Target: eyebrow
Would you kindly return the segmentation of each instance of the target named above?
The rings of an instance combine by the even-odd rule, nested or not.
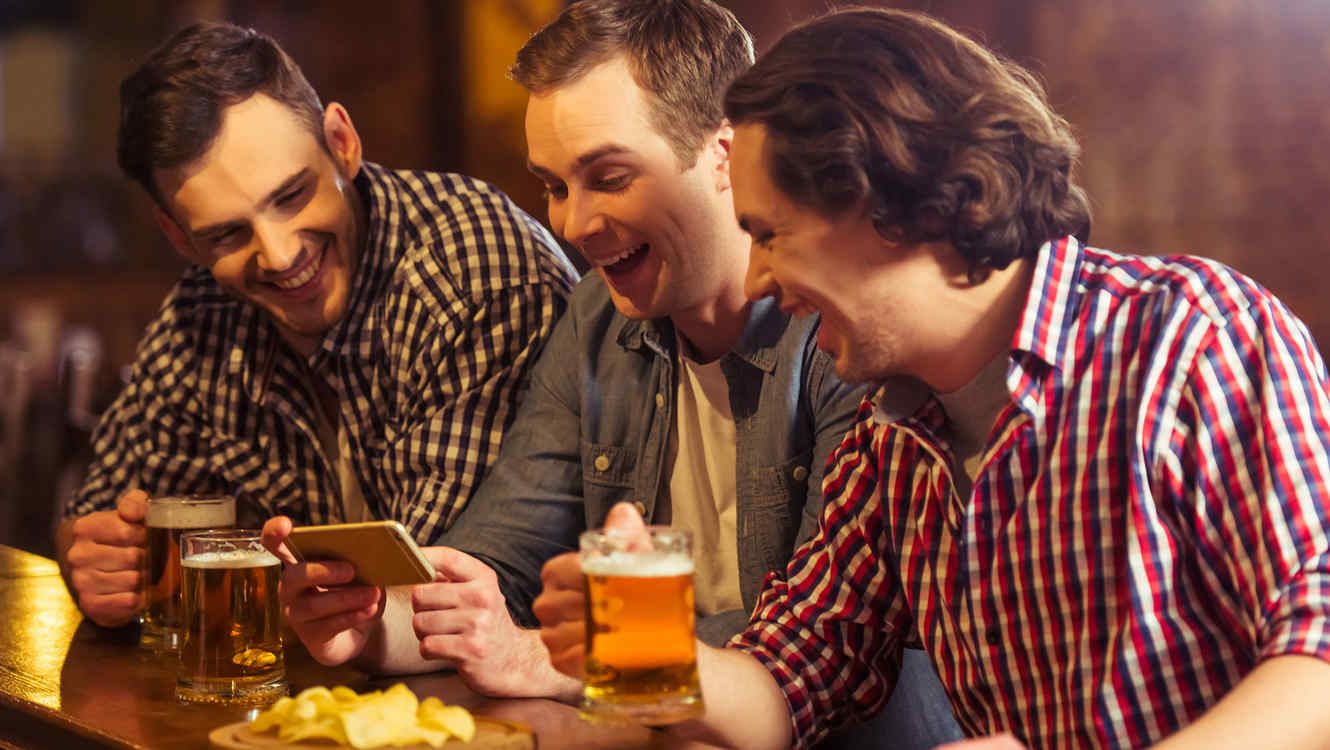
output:
[[[260,211],[264,210],[280,197],[289,191],[297,184],[305,180],[313,173],[309,167],[305,167],[287,178],[260,201],[257,207]],[[204,237],[234,227],[242,222],[226,221],[191,230],[191,234],[196,237]]]
[[[620,154],[632,153],[631,149],[621,145],[610,143],[593,149],[578,156],[574,163],[575,170],[580,170],[604,157]],[[559,179],[550,169],[536,164],[527,158],[527,169],[538,177],[554,179]]]

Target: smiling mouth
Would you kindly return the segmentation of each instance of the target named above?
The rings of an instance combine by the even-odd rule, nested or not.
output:
[[[597,264],[610,274],[621,274],[629,271],[636,267],[646,256],[650,246],[649,243],[644,243]]]
[[[292,276],[268,282],[284,291],[290,291],[298,289],[308,283],[315,278],[321,269],[326,253],[326,245],[314,259],[307,263],[303,270]]]

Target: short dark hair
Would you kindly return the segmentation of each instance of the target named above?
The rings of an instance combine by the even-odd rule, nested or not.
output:
[[[793,29],[729,88],[724,110],[734,124],[761,123],[767,130],[766,164],[776,185],[794,201],[830,217],[862,209],[880,234],[895,243],[946,240],[969,260],[971,280],[981,281],[990,269],[1001,269],[1020,256],[1032,256],[1045,241],[1070,234],[1088,240],[1091,213],[1088,199],[1071,174],[1080,150],[1067,122],[1049,108],[1043,87],[1031,73],[1005,60],[942,23],[918,12],[859,8],[830,13]]]
[[[530,92],[540,95],[578,80],[594,67],[618,55],[625,54],[636,83],[646,92],[652,125],[669,142],[681,164],[693,165],[705,137],[721,125],[724,117],[721,102],[726,87],[753,62],[753,40],[731,12],[710,0],[581,0],[568,5],[556,19],[533,35],[518,53],[509,75]]]
[[[166,206],[153,177],[154,171],[187,164],[204,155],[220,131],[222,110],[260,92],[287,106],[323,145],[323,105],[299,68],[272,38],[254,30],[226,23],[200,22],[180,30],[161,45],[122,83],[117,155],[121,170],[140,184],[162,207]]]

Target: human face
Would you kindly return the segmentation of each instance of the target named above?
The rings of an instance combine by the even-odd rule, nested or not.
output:
[[[734,221],[728,195],[727,128],[708,138],[692,168],[682,169],[669,143],[650,125],[645,95],[632,77],[627,63],[621,56],[599,65],[573,83],[529,99],[526,117],[529,169],[545,184],[550,227],[578,250],[605,281],[617,310],[629,318],[644,319],[670,316],[714,301],[728,285],[740,301],[744,260],[727,256],[722,239],[725,226],[733,232]]]
[[[943,313],[937,300],[945,298],[946,277],[931,247],[889,244],[860,210],[850,209],[838,217],[828,217],[792,201],[771,179],[765,158],[767,137],[765,125],[747,124],[737,127],[731,152],[731,175],[735,208],[741,228],[748,232],[753,242],[745,288],[750,300],[775,295],[783,310],[799,315],[821,312],[818,346],[834,356],[838,373],[849,382],[871,382],[895,375],[923,376],[929,354],[929,339]]]
[[[156,179],[171,215],[158,214],[158,221],[179,252],[188,259],[209,268],[216,281],[231,294],[268,312],[284,339],[302,354],[312,354],[322,336],[346,313],[354,272],[363,242],[362,222],[358,216],[359,199],[351,180],[360,168],[360,142],[343,107],[331,103],[324,118],[326,148],[287,107],[264,95],[257,94],[224,110],[218,135],[203,157],[183,167],[157,171]]]

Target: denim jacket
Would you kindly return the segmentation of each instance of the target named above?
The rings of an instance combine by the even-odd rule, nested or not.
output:
[[[545,560],[577,548],[579,532],[601,526],[611,506],[620,501],[633,502],[649,523],[668,522],[669,445],[675,431],[675,338],[669,320],[630,321],[615,310],[602,279],[593,275],[580,282],[533,371],[530,389],[503,443],[497,461],[456,523],[438,542],[480,558],[497,572],[501,589],[517,622],[533,627],[530,604],[541,588],[540,571]],[[822,509],[821,483],[826,460],[845,433],[866,390],[839,381],[831,357],[816,348],[817,317],[793,319],[768,298],[752,304],[749,321],[737,345],[721,359],[736,427],[737,547],[741,596],[745,608],[698,620],[699,637],[718,644],[743,628],[768,571],[784,569],[795,547],[815,534]],[[923,391],[906,407],[922,401]]]

